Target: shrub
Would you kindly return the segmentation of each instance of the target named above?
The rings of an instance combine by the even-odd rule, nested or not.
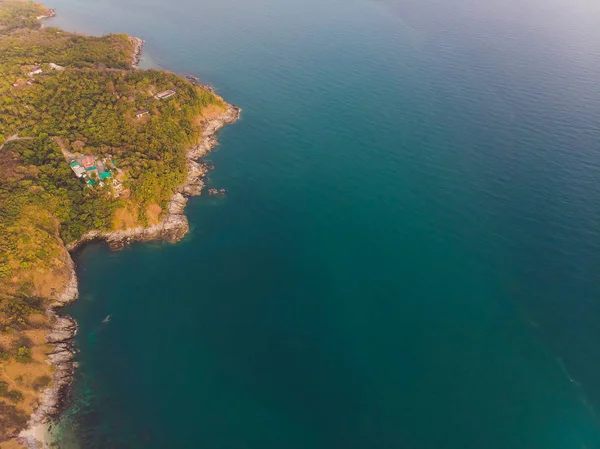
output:
[[[12,346],[13,349],[16,350],[22,347],[30,348],[33,346],[33,342],[30,338],[25,335],[20,335],[17,339],[13,341]]]
[[[23,395],[20,391],[16,390],[10,390],[6,395],[7,398],[13,402],[21,402],[25,399]]]
[[[22,363],[28,363],[32,361],[32,353],[31,349],[25,346],[18,348],[17,352],[14,357],[17,362]]]
[[[46,375],[42,375],[44,376],[40,376],[35,379],[32,385],[35,391],[38,391],[42,389],[47,387],[50,383],[51,382],[51,378]]]

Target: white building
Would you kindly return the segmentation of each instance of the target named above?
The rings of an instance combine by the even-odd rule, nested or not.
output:
[[[77,177],[77,178],[81,178],[86,172],[85,168],[80,165],[79,164],[78,162],[74,161],[72,161],[70,165],[71,168]]]
[[[159,100],[167,99],[175,95],[177,91],[170,89],[169,90],[165,90],[157,93],[154,97]]]
[[[39,67],[34,67],[32,71],[28,73],[28,76],[31,77],[38,74],[42,73],[44,71]]]

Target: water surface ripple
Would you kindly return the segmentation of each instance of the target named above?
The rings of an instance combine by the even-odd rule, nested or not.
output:
[[[122,1],[47,0],[60,14],[52,22],[65,28],[95,33],[123,31],[146,39],[145,64],[198,75],[245,110],[241,121],[223,132],[219,149],[209,157],[215,167],[208,184],[228,190],[227,198],[200,197],[188,203],[192,233],[179,245],[144,244],[113,254],[101,245],[89,246],[77,255],[82,296],[68,311],[80,322],[78,368],[68,410],[58,428],[63,447],[108,448],[293,448],[546,449],[600,448],[600,273],[600,119],[600,4],[559,0],[345,0],[226,0]]]

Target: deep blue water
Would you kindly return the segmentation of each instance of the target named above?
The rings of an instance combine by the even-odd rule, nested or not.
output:
[[[146,39],[146,64],[199,76],[244,110],[242,120],[222,132],[220,148],[208,157],[216,167],[208,183],[228,191],[227,198],[195,197],[187,206],[192,232],[179,244],[139,244],[115,254],[102,245],[90,245],[76,256],[82,297],[66,311],[79,321],[77,373],[72,397],[59,428],[66,448],[363,449],[567,449],[600,447],[600,116],[600,4],[591,1],[543,0],[318,0],[145,0],[47,0],[59,12],[53,24],[87,33],[125,32]]]

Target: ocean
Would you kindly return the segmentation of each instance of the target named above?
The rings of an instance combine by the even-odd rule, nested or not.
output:
[[[78,319],[77,368],[71,396],[55,429],[61,448],[353,449],[600,449],[600,56],[600,3],[583,0],[489,0],[170,0],[46,0],[59,14],[47,23],[90,34],[124,32],[145,39],[144,66],[194,74],[244,110],[240,121],[222,131],[218,148],[207,158],[216,168],[208,177],[209,186],[228,190],[224,199],[206,196],[191,199],[186,210],[192,230],[182,242],[137,244],[117,253],[100,244],[89,245],[76,254],[81,298],[63,311]]]

